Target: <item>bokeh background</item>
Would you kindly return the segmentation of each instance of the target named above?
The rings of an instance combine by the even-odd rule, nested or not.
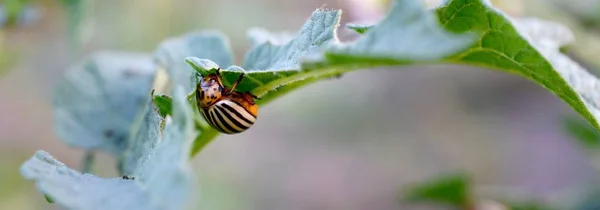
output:
[[[241,135],[220,136],[193,160],[194,169],[202,185],[200,201],[217,209],[235,210],[260,209],[430,209],[422,206],[399,203],[397,197],[407,186],[444,173],[467,172],[473,179],[477,196],[563,204],[571,202],[596,182],[597,172],[591,153],[564,131],[564,117],[579,118],[567,105],[544,89],[525,79],[500,72],[457,66],[412,66],[399,69],[380,69],[347,73],[340,79],[323,81],[296,91],[261,108],[260,119],[254,127]],[[172,1],[154,0],[88,0],[80,7],[65,6],[69,1],[1,0],[0,5],[0,209],[54,209],[35,188],[33,182],[23,180],[17,168],[37,150],[44,149],[73,168],[80,168],[83,151],[63,144],[54,134],[52,106],[53,89],[67,68],[82,57],[95,51],[107,49],[146,52],[152,52],[161,40],[197,29],[214,29],[222,31],[229,36],[239,65],[250,44],[245,35],[248,29],[258,26],[271,30],[296,32],[316,7],[343,9],[342,26],[348,22],[374,23],[384,15],[390,2],[381,0],[305,0],[301,1],[261,0],[176,0]],[[514,16],[537,16],[566,24],[574,30],[577,41],[570,49],[573,57],[579,60],[593,72],[600,63],[600,41],[594,15],[599,1],[525,0],[492,0],[498,7]],[[106,177],[116,177],[115,159],[99,153],[93,172]],[[339,32],[341,39],[350,40],[357,36],[342,27]],[[69,28],[69,16],[81,20],[80,28]],[[20,14],[13,16],[15,2],[25,3]],[[439,1],[429,0],[424,2],[434,6]],[[74,38],[82,44],[77,47],[72,44]]]

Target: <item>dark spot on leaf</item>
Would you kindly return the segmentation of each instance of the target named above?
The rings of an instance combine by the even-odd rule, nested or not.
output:
[[[109,138],[113,137],[114,135],[114,131],[112,130],[106,130],[104,133],[104,137]]]
[[[123,76],[127,78],[130,78],[134,76],[138,76],[139,74],[140,73],[136,70],[134,69],[128,68],[124,70],[123,71]]]

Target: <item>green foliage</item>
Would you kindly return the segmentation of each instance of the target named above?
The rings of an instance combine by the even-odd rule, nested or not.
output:
[[[374,27],[370,25],[362,25],[350,23],[345,26],[350,29],[351,29],[360,34],[363,34],[370,29]]]
[[[554,208],[551,208],[542,204],[533,202],[523,202],[519,203],[510,203],[506,206],[508,206],[510,210],[554,210]]]
[[[157,107],[159,113],[161,117],[165,117],[172,114],[172,103],[171,98],[165,95],[157,95],[155,96],[154,97],[154,101]]]
[[[67,167],[42,150],[21,166],[21,172],[26,178],[36,180],[39,190],[51,197],[58,204],[69,208],[82,209],[98,208],[123,209],[133,207],[137,209],[172,209],[195,208],[191,192],[195,185],[190,178],[189,157],[195,155],[219,134],[207,124],[199,114],[194,100],[195,88],[199,77],[222,67],[224,85],[229,86],[242,74],[246,75],[236,90],[244,92],[248,91],[261,98],[257,103],[262,106],[296,89],[324,79],[337,77],[349,71],[385,66],[398,66],[414,64],[459,64],[483,67],[521,75],[539,84],[563,99],[597,129],[600,111],[594,101],[598,99],[597,79],[559,52],[559,48],[571,41],[572,37],[568,29],[556,24],[534,19],[511,19],[480,0],[453,0],[433,11],[424,9],[418,0],[396,0],[389,14],[376,26],[348,26],[363,35],[353,43],[340,43],[336,36],[341,10],[317,9],[295,36],[255,30],[250,35],[252,47],[245,56],[241,66],[235,66],[229,43],[223,34],[213,31],[196,31],[166,40],[155,50],[154,55],[113,52],[96,53],[68,71],[56,90],[54,99],[56,132],[61,139],[70,145],[90,150],[102,150],[119,158],[119,169],[122,175],[133,175],[135,180],[102,178],[78,172]],[[406,197],[410,200],[431,200],[465,207],[471,200],[467,183],[462,176],[453,176],[427,184],[410,191]],[[153,89],[161,93],[154,96]]]
[[[500,199],[496,201],[488,198],[479,198],[474,192],[474,187],[470,178],[464,174],[447,174],[432,178],[421,183],[409,187],[402,195],[400,202],[434,204],[453,208],[454,209],[463,209],[467,210],[476,209],[494,209],[527,210],[550,210],[554,209],[537,202],[527,201],[508,201]]]
[[[6,19],[4,24],[1,19],[0,22],[0,26],[6,25],[10,26],[17,25],[17,24],[20,20],[21,19],[24,12],[30,2],[30,0],[4,0],[0,5],[0,6],[5,7],[4,8]]]
[[[49,203],[55,203],[53,199],[49,196],[45,194],[44,196],[45,200]]]
[[[503,14],[491,8],[482,2],[465,0],[455,0],[437,10],[438,16],[441,23],[447,30],[455,32],[475,31],[481,35],[475,45],[468,49],[448,58],[446,61],[490,68],[518,74],[534,81],[551,91],[566,102],[598,129],[599,127],[597,116],[591,113],[597,113],[598,108],[589,97],[593,90],[580,88],[584,83],[597,82],[596,78],[592,76],[569,58],[559,52],[559,47],[572,41],[572,34],[565,28],[557,24],[534,19],[509,19]]]
[[[471,196],[470,188],[471,188],[468,177],[460,174],[455,175],[447,175],[427,181],[411,188],[403,196],[402,200],[410,202],[431,202],[459,207],[466,207],[471,205]]]
[[[581,121],[581,120],[574,118],[568,118],[564,120],[564,128],[566,132],[572,136],[576,140],[585,148],[590,149],[594,149],[599,148],[600,144],[600,131],[597,129],[591,126],[587,123]]]

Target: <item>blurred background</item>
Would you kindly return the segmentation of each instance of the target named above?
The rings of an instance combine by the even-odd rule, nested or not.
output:
[[[397,70],[381,69],[348,73],[340,79],[323,81],[303,88],[262,107],[260,119],[254,127],[242,135],[220,136],[193,160],[194,170],[202,184],[200,201],[214,209],[238,210],[255,209],[432,209],[424,206],[399,203],[397,197],[407,186],[445,173],[466,172],[471,176],[478,196],[557,204],[571,203],[597,182],[598,168],[590,151],[564,131],[564,117],[580,118],[566,104],[541,87],[525,79],[500,72],[456,66],[413,66]],[[382,0],[308,0],[300,1],[258,0],[237,1],[233,0],[128,0],[68,0],[56,1],[0,0],[0,209],[54,209],[35,188],[33,182],[23,180],[17,168],[37,150],[46,150],[71,167],[80,168],[83,150],[68,147],[57,138],[53,130],[52,96],[54,87],[70,65],[92,52],[107,49],[152,53],[161,40],[197,29],[218,29],[228,35],[234,50],[236,63],[240,64],[250,44],[246,37],[246,30],[258,26],[277,31],[296,31],[318,6],[343,10],[342,26],[348,22],[375,23],[386,13],[390,2]],[[600,65],[600,46],[598,0],[565,1],[559,0],[496,0],[495,5],[513,16],[536,16],[565,24],[574,30],[577,41],[570,49],[571,55],[594,73]],[[94,168],[94,173],[107,177],[116,177],[115,159],[100,153]],[[338,33],[343,40],[352,40],[356,35],[342,27]],[[438,1],[426,0],[427,5],[436,5]]]

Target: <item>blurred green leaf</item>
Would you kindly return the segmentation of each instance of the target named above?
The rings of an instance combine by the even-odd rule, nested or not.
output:
[[[87,0],[60,0],[66,12],[67,24],[67,33],[69,37],[69,42],[71,51],[74,55],[78,55],[80,51],[81,47],[83,41],[81,36],[82,24],[84,23],[85,17],[84,15],[86,11],[86,6]]]
[[[513,203],[509,203],[508,206],[510,209],[511,210],[553,210],[556,208],[551,208],[542,204],[534,202],[522,202],[516,203],[518,202],[511,202]]]
[[[155,71],[155,67],[149,55],[141,54],[105,51],[96,53],[86,59],[66,72],[64,77],[57,87],[53,98],[56,132],[59,138],[70,145],[90,150],[102,150],[118,156],[125,150],[131,126],[139,112],[143,107],[149,96]]]
[[[440,204],[451,205],[457,207],[462,207],[471,206],[471,196],[469,179],[464,175],[457,174],[459,175],[446,175],[429,180],[412,187],[407,190],[402,199],[403,201],[412,202],[431,202]]]
[[[360,34],[363,34],[370,29],[374,27],[370,25],[362,25],[350,23],[346,25],[346,27]]]
[[[54,200],[55,199],[53,199],[49,196],[46,194],[44,196],[45,200],[49,203],[55,203]]]
[[[17,25],[19,21],[22,17],[27,7],[30,3],[31,0],[5,0],[0,3],[0,26],[6,25],[11,26]],[[1,19],[3,15],[2,13],[6,13],[4,15],[6,19],[5,21]]]
[[[133,168],[132,173],[134,180],[119,178],[103,178],[88,174],[82,174],[69,168],[44,151],[39,151],[21,166],[21,174],[28,179],[35,180],[39,190],[49,196],[58,204],[69,209],[112,209],[116,210],[137,209],[159,210],[166,209],[195,209],[195,180],[191,173],[189,157],[193,140],[196,136],[192,112],[183,89],[179,86],[174,94],[174,107],[172,119],[167,122],[163,132],[156,132],[157,128],[156,119],[160,118],[154,105],[147,107],[145,116],[150,115],[154,117],[143,117],[140,123],[149,126],[141,126],[139,133],[147,133],[148,138],[143,141],[135,141],[130,148],[135,149],[137,159]]]
[[[584,121],[580,120],[576,118],[568,118],[564,120],[564,127],[565,131],[569,134],[576,140],[584,147],[589,149],[600,148],[600,131],[592,126],[588,123]]]
[[[577,3],[573,3],[567,0],[551,0],[547,1],[558,9],[568,14],[570,18],[574,18],[579,21],[579,23],[589,29],[598,29],[598,26],[600,26],[600,15],[598,11],[600,8],[600,1],[596,0],[578,0]]]
[[[483,210],[491,209],[522,210],[550,210],[554,209],[542,204],[538,202],[518,202],[514,201],[482,199],[473,194],[473,185],[470,178],[463,174],[447,174],[438,176],[421,183],[409,187],[401,197],[401,201],[412,203],[425,203],[443,205],[457,209],[463,209],[468,210],[472,209]]]
[[[9,51],[5,45],[4,40],[4,34],[2,30],[0,30],[0,76],[1,76],[9,71],[8,70],[13,63],[17,59],[15,55],[10,52]]]

